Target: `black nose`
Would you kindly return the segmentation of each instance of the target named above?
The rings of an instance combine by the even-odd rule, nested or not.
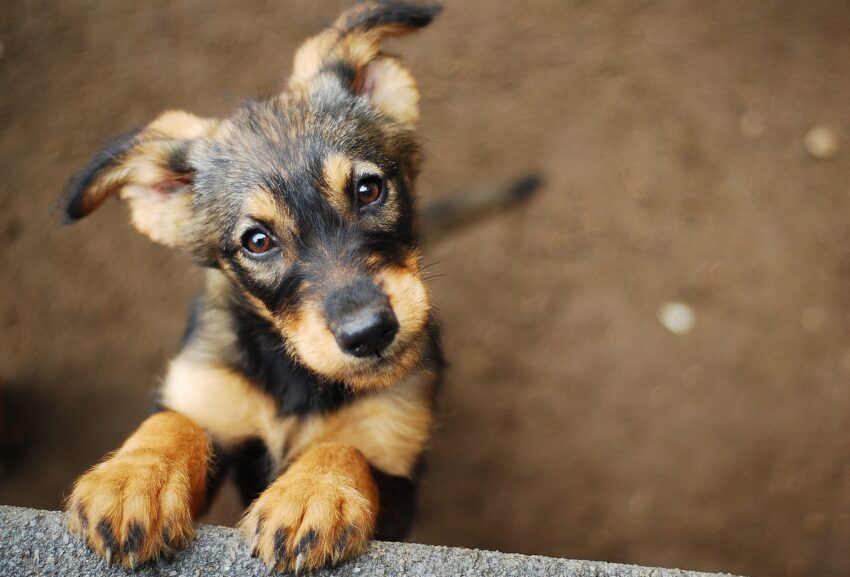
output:
[[[398,330],[399,325],[388,299],[386,295],[369,278],[360,278],[347,285],[331,292],[325,299],[325,312],[331,330],[341,351],[356,357],[379,356],[393,341]]]
[[[397,320],[393,312],[387,305],[376,307],[372,306],[363,308],[348,315],[333,327],[333,331],[338,344],[345,353],[358,357],[376,356],[385,350],[394,339],[399,327]]]

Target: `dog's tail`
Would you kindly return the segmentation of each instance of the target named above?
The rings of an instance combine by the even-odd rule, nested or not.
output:
[[[426,243],[431,243],[442,238],[447,234],[489,215],[520,205],[530,198],[540,187],[543,179],[537,174],[530,174],[516,179],[475,186],[446,198],[433,201],[423,206],[420,212],[420,234]]]

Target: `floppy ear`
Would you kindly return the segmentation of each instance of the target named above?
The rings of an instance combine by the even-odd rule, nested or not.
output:
[[[411,73],[395,58],[381,53],[381,43],[387,37],[403,35],[428,25],[443,10],[439,4],[418,5],[392,0],[374,0],[359,4],[342,13],[332,27],[306,41],[296,53],[293,72],[290,82],[291,86],[305,86],[323,74],[334,74],[355,94],[366,96],[376,108],[390,118],[403,125],[413,127],[419,119],[419,92]]]
[[[163,114],[145,128],[121,136],[97,155],[71,179],[66,187],[64,202],[65,215],[68,222],[76,221],[92,212],[109,197],[116,194],[129,203],[133,222],[137,229],[152,239],[168,246],[176,246],[180,244],[192,214],[192,192],[193,168],[187,164],[187,152],[193,140],[209,132],[216,123],[211,120],[203,119],[185,112],[171,111]]]

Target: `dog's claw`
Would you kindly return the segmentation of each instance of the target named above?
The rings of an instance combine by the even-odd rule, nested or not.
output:
[[[171,548],[172,544],[171,537],[171,532],[169,527],[165,527],[162,531],[162,542],[166,548]]]
[[[81,528],[83,532],[87,531],[89,527],[89,522],[88,517],[82,504],[78,504],[76,508],[77,513]]]
[[[274,558],[275,564],[278,564],[285,560],[287,553],[287,531],[279,527],[275,532],[274,539]]]
[[[332,555],[331,564],[332,566],[336,566],[340,561],[343,553],[348,543],[350,536],[353,532],[353,527],[349,526],[339,535]]]

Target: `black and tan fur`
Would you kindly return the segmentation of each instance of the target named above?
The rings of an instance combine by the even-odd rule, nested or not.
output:
[[[256,554],[275,570],[311,570],[361,553],[370,538],[402,539],[413,517],[417,476],[433,423],[433,404],[442,369],[438,335],[420,265],[414,214],[413,184],[421,161],[415,133],[419,95],[412,76],[397,59],[381,52],[381,40],[426,26],[439,11],[439,6],[417,6],[394,1],[372,1],[356,5],[298,50],[287,90],[270,98],[246,102],[228,119],[204,119],[185,112],[167,112],[142,129],[119,138],[70,181],[65,201],[68,220],[82,219],[112,195],[128,201],[134,225],[153,240],[182,251],[207,269],[206,288],[194,304],[182,351],[171,363],[159,394],[159,411],[143,423],[121,448],[78,480],[68,500],[69,525],[100,555],[129,567],[171,554],[192,538],[192,519],[205,510],[224,474],[232,472],[248,508],[241,525]]]

